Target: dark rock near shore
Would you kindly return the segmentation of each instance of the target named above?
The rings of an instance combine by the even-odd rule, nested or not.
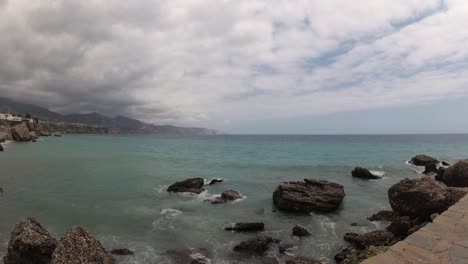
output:
[[[92,236],[88,230],[80,227],[73,227],[68,231],[64,235],[58,242],[56,248],[53,253],[51,264],[60,264],[81,263],[104,264],[112,264],[113,262],[112,258],[107,253],[97,239]]]
[[[450,164],[444,161],[442,161],[441,164],[446,167],[449,167],[450,165]]]
[[[172,262],[169,263],[178,264],[203,264],[212,262],[208,259],[209,255],[210,255],[207,249],[201,248],[195,248],[191,249],[187,248],[188,249],[179,249],[169,250],[164,253],[164,255],[168,257]]]
[[[366,218],[370,221],[385,221],[390,222],[395,220],[398,216],[395,212],[387,210],[382,210],[384,211],[379,211],[378,213],[374,214],[370,217]]]
[[[225,226],[224,230],[228,231],[245,232],[256,232],[264,230],[264,223],[259,222],[257,223],[239,223],[231,224],[227,226]]]
[[[200,194],[200,193],[205,190],[203,189],[204,183],[204,179],[202,178],[190,178],[192,179],[188,179],[181,181],[177,182],[171,185],[167,190],[168,192],[172,192],[179,193],[184,192]]]
[[[435,213],[440,213],[446,210],[460,199],[467,192],[462,189],[451,189],[429,177],[424,177],[417,179],[405,179],[394,185],[390,188],[388,192],[390,204],[392,208],[397,214],[414,218],[421,218],[429,221],[431,215]]]
[[[420,229],[421,228],[428,224],[430,222],[424,222],[422,223],[414,226],[408,230],[408,236],[414,233]]]
[[[213,185],[217,183],[221,183],[225,180],[221,179],[212,179],[209,183],[209,185]]]
[[[373,174],[367,169],[360,167],[356,167],[352,172],[352,176],[357,178],[366,179],[379,179],[382,178]]]
[[[11,135],[14,141],[29,141],[32,139],[30,133],[30,132],[27,127],[24,123],[22,123],[11,127]]]
[[[306,237],[311,235],[311,233],[305,228],[301,226],[297,225],[293,227],[292,232],[292,236],[301,237]]]
[[[123,256],[128,255],[133,255],[135,254],[134,251],[130,250],[126,248],[123,248],[119,249],[113,249],[110,253],[115,255],[119,255]]]
[[[238,191],[232,190],[227,190],[222,193],[221,196],[209,201],[213,204],[219,204],[226,203],[230,201],[234,201],[242,198],[242,197]]]
[[[442,181],[444,176],[447,169],[448,168],[443,167],[439,167],[437,171],[437,173],[435,177],[435,180],[440,181]]]
[[[50,263],[52,254],[56,246],[57,241],[33,218],[27,218],[17,224],[11,234],[11,237],[8,245],[7,254],[3,259],[5,264],[46,264]]]
[[[436,164],[434,163],[430,163],[432,164],[425,165],[425,169],[423,173],[424,174],[437,173],[438,169]]]
[[[433,163],[435,164],[439,163],[439,161],[432,157],[425,155],[417,155],[411,159],[410,163],[417,166],[425,166]]]
[[[345,233],[344,240],[354,245],[359,249],[364,249],[369,246],[386,246],[390,245],[396,241],[396,239],[392,233],[386,230],[378,230],[367,233],[363,234],[351,233]]]
[[[316,259],[313,259],[300,256],[295,256],[297,257],[293,257],[285,262],[287,263],[285,264],[322,264],[322,262]]]
[[[444,182],[447,186],[454,187],[468,187],[468,159],[464,160],[462,160],[447,168],[442,178],[442,182]]]
[[[402,216],[404,217],[400,217],[392,222],[386,229],[392,233],[397,237],[404,238],[408,236],[408,232],[413,226],[414,228],[414,224],[411,218],[407,216]]]
[[[280,241],[277,239],[267,236],[260,235],[254,238],[240,243],[239,245],[235,246],[233,250],[237,252],[245,252],[250,253],[261,254],[260,255],[266,252],[271,244],[276,243],[277,245]]]
[[[369,247],[365,249],[361,250],[357,250],[351,247],[348,247],[344,249],[340,252],[334,257],[336,263],[339,264],[345,264],[360,263],[365,260],[369,258],[384,252],[390,247],[388,246],[380,246],[378,247]]]
[[[2,145],[0,143],[0,152],[3,151],[4,151],[4,149]]]
[[[273,194],[274,205],[279,209],[285,211],[307,213],[315,211],[322,212],[330,212],[339,208],[345,196],[343,185],[322,180],[305,179],[303,182],[297,181],[284,182],[279,185]]]

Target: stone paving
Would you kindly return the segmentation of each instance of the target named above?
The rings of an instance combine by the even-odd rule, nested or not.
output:
[[[410,264],[416,263],[421,264],[426,263],[430,264],[434,263],[441,264],[449,263],[458,264],[468,264],[468,194],[456,204],[451,207],[439,216],[431,223],[422,228],[410,236],[389,248],[386,252],[365,260],[362,264],[395,264],[399,263]]]

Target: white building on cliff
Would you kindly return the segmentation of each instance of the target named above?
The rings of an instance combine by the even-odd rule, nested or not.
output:
[[[0,120],[4,120],[11,121],[21,122],[23,119],[20,117],[14,116],[10,114],[8,114],[0,113]]]

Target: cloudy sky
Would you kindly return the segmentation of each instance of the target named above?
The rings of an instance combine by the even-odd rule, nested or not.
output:
[[[232,133],[386,133],[425,132],[467,132],[468,92],[468,0],[283,0],[167,0],[114,0],[0,0],[0,96],[35,103],[63,113],[96,111],[111,115],[123,114],[150,122],[209,127]]]

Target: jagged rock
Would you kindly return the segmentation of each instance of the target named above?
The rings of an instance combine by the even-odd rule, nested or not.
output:
[[[204,179],[202,178],[190,178],[192,179],[188,179],[181,181],[179,181],[171,185],[167,190],[169,192],[174,192],[178,193],[183,192],[194,193],[199,194],[203,191],[205,190],[203,189],[204,183]]]
[[[391,207],[397,214],[407,216],[414,218],[421,218],[429,221],[431,215],[435,213],[440,213],[448,209],[452,205],[459,200],[466,191],[462,189],[451,189],[429,177],[425,177],[417,179],[405,179],[394,185],[389,189],[388,194]]]
[[[293,227],[292,232],[292,236],[303,237],[310,236],[311,234],[307,229],[301,226],[297,225]]]
[[[27,127],[24,123],[22,123],[11,127],[11,135],[14,141],[29,141],[32,139],[30,133],[30,132]]]
[[[234,201],[242,198],[242,197],[238,191],[232,190],[227,190],[222,193],[220,197],[216,197],[216,198],[212,200],[208,200],[213,204],[219,204],[226,203],[230,201]]]
[[[425,155],[417,155],[411,159],[410,163],[417,166],[424,166],[428,165],[432,163],[436,164],[440,162],[439,161],[432,157]]]
[[[209,183],[209,185],[213,185],[217,183],[221,183],[225,180],[221,179],[212,179]]]
[[[367,169],[360,167],[356,167],[352,172],[352,176],[357,178],[366,179],[379,179],[382,178],[373,174]]]
[[[374,214],[370,217],[366,218],[370,221],[385,221],[389,222],[393,221],[397,218],[397,214],[394,213],[396,212],[385,210],[381,211],[377,212],[379,213]]]
[[[351,233],[345,233],[344,240],[355,245],[359,249],[363,249],[369,246],[386,246],[391,244],[395,242],[395,238],[393,234],[386,230],[378,230],[363,234]]]
[[[414,224],[410,217],[406,216],[405,216],[395,219],[386,229],[392,233],[397,237],[406,238],[404,237],[408,236],[408,232],[413,226],[414,228]]]
[[[297,181],[284,182],[279,185],[273,194],[274,205],[279,209],[284,211],[299,212],[303,212],[307,213],[315,211],[322,212],[330,212],[339,208],[345,196],[344,189],[342,185],[322,180],[305,179],[303,182]]]
[[[424,174],[437,173],[438,171],[437,165],[434,163],[430,163],[432,164],[425,165],[425,169],[423,173]]]
[[[135,253],[131,250],[124,248],[120,249],[115,249],[110,252],[111,254],[118,255],[134,255]]]
[[[447,186],[456,187],[468,187],[468,159],[464,160],[462,160],[447,168],[442,178],[442,182],[444,182]]]
[[[259,222],[257,223],[237,223],[229,225],[224,228],[227,231],[246,232],[255,232],[264,230],[264,223]]]
[[[46,264],[50,263],[52,254],[56,246],[57,241],[33,218],[27,218],[17,224],[11,234],[10,240],[8,244],[7,255],[3,258],[4,264]]]
[[[313,259],[300,256],[296,256],[286,261],[286,264],[322,264],[322,262],[316,259]]]
[[[444,167],[439,167],[437,171],[437,173],[435,177],[435,180],[439,181],[443,181],[443,178],[445,174],[445,171],[448,169]]]
[[[103,248],[99,241],[90,234],[90,232],[83,228],[79,227],[73,227],[68,231],[67,231],[59,241],[52,255],[52,259],[51,264],[70,264],[74,263],[79,264],[83,263],[94,264],[109,264],[113,263],[112,259]]]
[[[381,246],[377,247],[369,247],[365,249],[361,250],[357,250],[351,247],[348,247],[343,250],[334,257],[336,263],[339,264],[345,264],[360,263],[365,260],[369,258],[384,252],[390,247],[388,246]]]
[[[441,164],[446,167],[449,167],[450,165],[450,164],[444,161],[442,161]]]
[[[262,254],[266,252],[271,244],[273,243],[277,243],[281,242],[277,239],[267,236],[266,236],[261,235],[254,238],[240,243],[239,245],[235,246],[233,250],[237,252],[246,252],[258,254]]]
[[[186,249],[179,249],[169,250],[164,253],[164,255],[168,257],[171,261],[170,263],[177,264],[206,264],[211,263],[210,259],[208,258],[210,254],[209,253],[207,249],[201,248],[188,248]]]

